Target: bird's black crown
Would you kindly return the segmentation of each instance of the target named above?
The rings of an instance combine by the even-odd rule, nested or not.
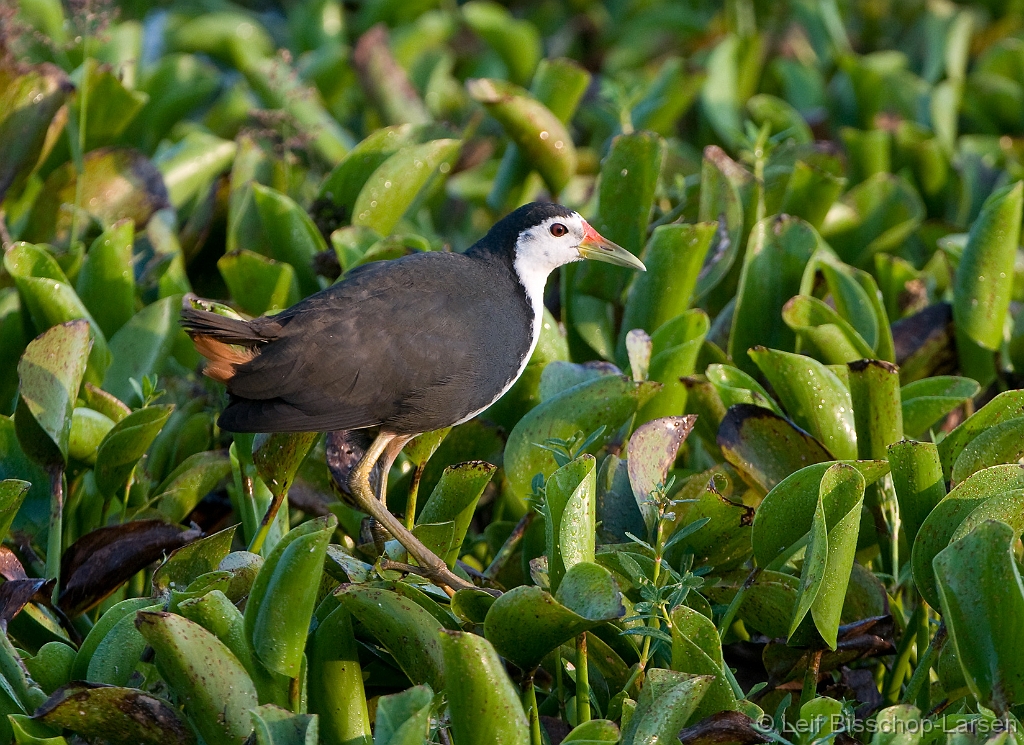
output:
[[[572,209],[556,203],[544,202],[532,202],[516,209],[496,223],[483,238],[467,250],[467,254],[499,254],[514,258],[516,242],[521,233],[554,217],[568,217],[574,213]]]

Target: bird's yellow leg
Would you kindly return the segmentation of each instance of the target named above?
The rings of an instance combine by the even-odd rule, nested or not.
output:
[[[350,476],[350,489],[360,508],[369,514],[399,541],[407,551],[417,562],[423,570],[423,575],[436,584],[456,590],[463,589],[475,589],[474,585],[462,579],[450,571],[444,561],[419,541],[388,509],[385,503],[373,493],[369,478],[374,467],[398,436],[394,434],[381,431]],[[382,485],[386,484],[386,477],[381,477]],[[397,457],[397,450],[393,455]]]

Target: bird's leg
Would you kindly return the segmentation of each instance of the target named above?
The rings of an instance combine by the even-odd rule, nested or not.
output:
[[[402,435],[394,437],[388,444],[379,458],[374,468],[380,467],[378,495],[379,501],[386,506],[387,502],[387,488],[389,472],[394,462],[406,444],[411,440],[413,436]],[[388,537],[388,533],[379,522],[371,518],[370,529],[374,539],[375,546],[379,554],[385,553],[384,544]]]
[[[426,577],[440,586],[446,586],[455,590],[464,589],[475,589],[474,585],[453,574],[442,559],[425,546],[389,511],[385,503],[374,495],[369,479],[371,473],[376,463],[385,453],[398,435],[381,431],[352,473],[350,480],[350,489],[360,508],[369,514],[397,539],[422,568]]]

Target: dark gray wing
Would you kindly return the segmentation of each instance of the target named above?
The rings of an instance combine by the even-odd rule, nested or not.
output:
[[[261,346],[255,359],[239,367],[227,386],[234,399],[224,415],[224,428],[241,427],[249,431],[317,431],[358,428],[385,424],[399,432],[420,432],[447,425],[488,404],[515,372],[529,347],[529,317],[525,315],[525,295],[510,314],[494,314],[495,305],[507,305],[517,280],[487,263],[457,253],[427,253],[373,265],[273,318],[282,325],[275,339]]]

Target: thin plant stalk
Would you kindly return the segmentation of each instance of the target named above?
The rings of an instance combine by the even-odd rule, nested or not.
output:
[[[53,603],[57,603],[60,585],[60,568],[62,551],[64,487],[63,483],[64,473],[63,465],[57,465],[50,468],[51,490],[51,509],[48,529],[46,562],[45,566],[46,578],[55,580],[53,591]]]
[[[541,731],[534,678],[536,669],[528,673],[524,680],[524,706],[526,710],[530,725],[531,745],[543,745],[543,739]]]
[[[419,488],[423,473],[425,469],[425,463],[415,467],[408,494],[404,521],[407,529],[411,531],[414,528],[415,522]]]
[[[88,95],[89,91],[88,80],[89,74],[89,57],[86,53],[83,57],[83,71],[80,95],[81,99],[77,121],[77,143],[71,139],[71,134],[69,130],[69,137],[76,173],[75,194],[71,222],[69,244],[73,244],[77,239],[79,215],[81,209],[84,171],[84,158],[86,143]],[[83,50],[88,49],[88,35],[83,38]]]
[[[919,602],[905,628],[898,647],[896,657],[884,681],[882,692],[884,700],[887,705],[896,704],[900,697],[899,695],[903,682],[910,670],[910,655],[913,644],[917,637],[917,632],[925,607],[924,603]]]
[[[804,677],[800,700],[800,707],[815,699],[821,658],[824,650],[818,649],[813,653]]]
[[[587,647],[586,632],[579,634],[576,640],[576,726],[591,720],[590,693],[588,671]]]

